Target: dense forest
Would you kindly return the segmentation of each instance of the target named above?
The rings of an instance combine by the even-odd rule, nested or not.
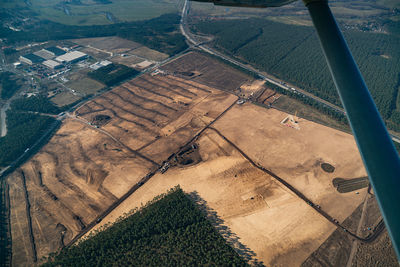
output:
[[[213,21],[201,22],[195,26],[198,31],[216,36],[215,46],[234,56],[282,79],[292,83],[332,103],[340,105],[339,99],[329,72],[315,33],[312,27],[289,25],[261,19],[249,19],[245,20]],[[390,128],[400,131],[400,97],[398,97],[398,91],[400,84],[400,36],[396,34],[387,34],[346,30],[344,34],[375,101],[380,111]]]
[[[45,132],[49,129],[50,125],[55,122],[54,118],[47,116],[42,116],[30,113],[14,111],[12,109],[7,111],[7,135],[0,138],[0,166],[7,166],[21,156],[27,148],[28,148],[41,138]]]
[[[7,99],[11,98],[14,94],[20,87],[20,86],[17,81],[13,76],[14,76],[14,74],[10,72],[0,72],[0,82],[1,90],[0,97],[3,99]]]
[[[156,18],[143,21],[105,25],[81,26],[75,26],[65,25],[49,21],[40,21],[29,29],[17,32],[11,31],[7,31],[1,35],[7,35],[7,43],[12,44],[24,41],[33,41],[38,42],[42,41],[97,37],[110,36],[117,36],[138,42],[158,51],[171,55],[178,53],[187,48],[185,38],[180,34],[179,29],[180,16],[176,14],[166,14]]]
[[[76,245],[62,250],[59,255],[53,256],[44,266],[180,266],[249,266],[246,262],[231,248],[214,228],[204,215],[178,186],[166,194],[157,197],[141,209],[133,212],[115,223],[110,227],[85,240]]]
[[[53,114],[57,114],[61,112],[62,110],[58,107],[53,104],[47,97],[43,96],[30,96],[32,97],[27,97],[19,98],[11,102],[11,108],[12,110],[21,111],[29,111],[43,113]]]
[[[131,78],[139,73],[139,72],[134,69],[128,67],[124,65],[116,64],[111,64],[88,73],[88,76],[108,86],[112,86],[126,79]]]

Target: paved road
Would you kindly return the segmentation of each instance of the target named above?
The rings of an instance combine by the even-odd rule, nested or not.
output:
[[[193,48],[197,48],[212,55],[216,56],[222,59],[240,67],[244,69],[257,74],[260,78],[273,84],[281,88],[290,92],[298,94],[304,97],[310,98],[319,103],[337,112],[345,115],[344,109],[333,104],[310,93],[294,85],[292,85],[269,74],[260,71],[249,65],[240,62],[212,48],[196,40],[194,36],[188,29],[186,22],[186,18],[190,8],[189,0],[185,0],[184,6],[181,15],[180,28],[182,35],[184,35],[188,42]],[[390,134],[394,142],[400,143],[400,137],[392,134]]]

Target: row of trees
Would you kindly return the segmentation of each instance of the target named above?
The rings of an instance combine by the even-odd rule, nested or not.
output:
[[[132,77],[138,74],[139,72],[134,69],[128,67],[124,65],[116,64],[112,64],[105,66],[98,69],[94,71],[88,73],[88,76],[108,86],[112,86],[124,80]]]
[[[340,105],[340,102],[314,30],[310,27],[283,24],[262,19],[249,19],[245,20],[239,20],[204,22],[199,23],[196,27],[201,32],[216,36],[215,45],[231,54],[287,81],[291,82],[332,103]],[[380,112],[389,125],[400,130],[400,98],[398,94],[400,83],[400,37],[397,33],[385,34],[347,30],[344,33],[346,38]],[[388,29],[396,29],[393,25]]]
[[[77,245],[64,249],[57,256],[52,256],[44,266],[248,266],[246,262],[232,249],[206,219],[204,215],[184,193],[178,186],[167,194],[158,197],[143,208],[135,211],[120,220],[110,227],[83,241]]]
[[[176,14],[165,14],[157,18],[143,21],[120,23],[107,25],[77,26],[65,25],[49,21],[40,21],[27,30],[17,32],[9,31],[3,33],[7,39],[8,44],[12,44],[23,41],[38,41],[58,40],[80,38],[100,37],[107,36],[118,36],[141,43],[151,48],[165,53],[171,55],[175,54],[187,48],[186,40],[179,32],[180,15]]]

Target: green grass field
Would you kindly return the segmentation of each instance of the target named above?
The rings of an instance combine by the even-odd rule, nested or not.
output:
[[[68,87],[75,90],[81,94],[86,95],[93,94],[105,87],[104,86],[104,85],[96,81],[86,77],[75,81],[68,82],[66,85]]]
[[[53,103],[59,107],[62,107],[71,104],[80,99],[81,98],[69,92],[62,92],[58,94],[50,99]]]
[[[106,12],[112,15],[114,22],[120,22],[144,20],[158,17],[163,14],[178,12],[182,0],[113,0],[112,3],[106,4],[101,4],[90,1],[82,1],[81,5],[64,4],[59,0],[31,0],[32,5],[29,7],[38,14],[40,18],[69,25],[97,25],[114,23],[107,17]],[[69,10],[69,15],[65,13],[65,9]]]

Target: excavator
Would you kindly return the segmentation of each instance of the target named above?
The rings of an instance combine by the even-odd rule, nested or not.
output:
[[[303,0],[315,28],[328,66],[336,88],[338,92],[364,164],[366,169],[386,226],[399,262],[400,264],[400,159],[389,134],[361,74],[334,16],[331,11],[327,0]],[[292,3],[298,0],[191,0],[201,2],[211,2],[216,5],[259,8],[278,7]]]

